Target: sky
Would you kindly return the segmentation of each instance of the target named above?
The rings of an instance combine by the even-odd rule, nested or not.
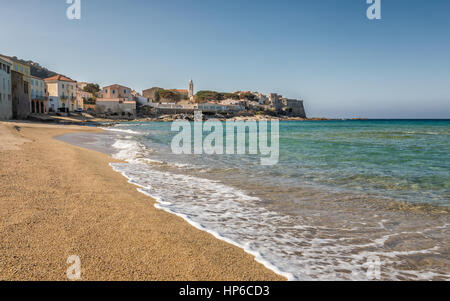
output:
[[[38,62],[51,70],[68,76],[77,81],[95,82],[103,86],[117,83],[128,86],[138,91],[156,86],[166,88],[188,89],[188,80],[194,79],[195,90],[236,91],[258,91],[264,93],[278,93],[290,98],[304,99],[309,117],[352,118],[450,118],[450,0],[381,0],[381,20],[369,20],[365,12],[370,5],[364,0],[147,0],[81,0],[81,20],[69,20],[65,14],[69,4],[64,0],[0,0],[3,14],[0,20],[0,53]]]

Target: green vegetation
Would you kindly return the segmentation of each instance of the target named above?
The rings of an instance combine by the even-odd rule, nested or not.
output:
[[[12,57],[12,58],[22,63],[30,66],[30,71],[32,76],[35,76],[43,79],[55,76],[57,73],[50,70],[42,66],[38,63],[30,60],[26,60],[20,59],[15,56]]]
[[[156,102],[160,102],[161,100],[162,99],[166,101],[174,102],[176,103],[180,101],[182,97],[181,97],[180,93],[175,92],[175,91],[161,89],[157,89],[159,90],[155,91],[155,100]]]
[[[249,92],[245,92],[247,93],[243,93],[240,95],[240,99],[246,99],[250,101],[258,101],[258,98],[256,96]]]
[[[222,92],[210,91],[200,91],[195,95],[196,102],[201,103],[202,103],[210,101],[221,101],[227,99],[233,99],[237,100],[239,99],[239,95],[238,94]]]
[[[96,95],[100,90],[100,88],[98,84],[89,83],[84,87],[83,91],[90,93],[94,95]]]

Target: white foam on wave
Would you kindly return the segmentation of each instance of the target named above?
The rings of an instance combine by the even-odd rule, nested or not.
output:
[[[157,200],[155,207],[182,218],[195,227],[210,234],[219,239],[241,248],[255,257],[256,261],[290,280],[367,280],[365,268],[367,258],[374,256],[382,257],[385,264],[395,263],[399,256],[415,254],[426,254],[437,250],[436,248],[425,250],[413,250],[405,252],[384,252],[383,246],[390,237],[407,233],[383,235],[378,239],[362,244],[351,243],[350,239],[318,237],[317,231],[327,232],[337,230],[324,227],[311,227],[304,225],[301,221],[296,224],[292,217],[284,216],[267,210],[259,206],[260,199],[249,196],[243,192],[220,183],[195,177],[154,170],[143,164],[120,164],[110,164],[115,171],[121,172],[133,184],[139,187],[138,191]],[[382,270],[394,280],[406,275],[413,275],[414,271],[397,271],[384,265]],[[424,274],[422,279],[433,274]],[[379,228],[375,224],[374,230]],[[350,228],[346,231],[354,231]]]
[[[111,146],[114,148],[119,151],[112,156],[116,159],[126,161],[132,163],[130,162],[135,162],[136,158],[140,151],[140,146],[138,142],[137,141],[129,140],[125,140],[119,139]]]
[[[195,220],[187,214],[179,212],[171,208],[174,203],[165,201],[162,197],[149,192],[149,187],[141,184],[139,180],[137,182],[135,177],[129,175],[125,170],[123,164],[115,164],[111,163],[113,170],[121,173],[128,179],[129,183],[133,184],[139,187],[137,190],[142,193],[156,200],[155,208],[162,210],[180,217],[199,230],[204,231],[212,235],[216,238],[238,247],[255,257],[256,261],[262,264],[267,268],[284,277],[291,281],[294,280],[298,280],[293,274],[282,271],[275,265],[263,257],[261,253],[251,248],[249,243],[243,244],[222,235],[219,232],[206,227],[202,223]],[[181,177],[193,178],[188,176],[178,175],[174,177],[183,178]],[[236,194],[242,196],[241,191]],[[143,169],[148,167],[140,165]]]
[[[103,127],[105,128],[100,128],[106,131],[108,131],[122,133],[137,135],[143,135],[144,133],[131,130],[132,129],[122,129],[111,127]]]
[[[119,139],[113,146],[119,151],[114,157],[129,163],[111,163],[112,168],[126,177],[129,182],[139,187],[138,191],[157,200],[156,208],[181,217],[196,228],[209,233],[218,239],[241,248],[255,257],[255,260],[274,272],[291,280],[367,280],[365,269],[366,259],[371,256],[380,256],[385,263],[394,263],[402,256],[414,254],[426,254],[437,250],[436,248],[403,252],[385,252],[383,247],[389,238],[402,233],[383,235],[366,243],[352,243],[352,232],[358,230],[352,226],[341,230],[349,232],[349,237],[330,237],[329,233],[337,230],[323,226],[311,226],[306,220],[269,211],[260,205],[261,200],[235,188],[223,184],[219,182],[187,175],[158,170],[149,165],[153,160],[141,157],[146,148],[135,140]],[[382,271],[393,280],[408,276],[423,280],[441,275],[428,270],[422,276],[420,271],[398,271],[394,268],[385,266]],[[373,231],[386,230],[384,223],[388,220],[383,220],[372,226]]]

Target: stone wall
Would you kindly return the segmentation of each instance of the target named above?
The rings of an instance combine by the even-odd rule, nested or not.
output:
[[[306,113],[304,107],[304,102],[299,100],[293,99],[284,99],[283,102],[285,106],[284,111],[290,116],[298,117],[302,118],[306,118]]]
[[[136,114],[136,102],[132,101],[122,101],[111,99],[97,99],[96,106],[96,113],[101,114],[110,114],[108,115],[116,114],[124,116],[128,115],[132,115],[135,116]]]

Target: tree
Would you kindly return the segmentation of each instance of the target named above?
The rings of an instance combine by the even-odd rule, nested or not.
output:
[[[228,99],[233,99],[237,100],[239,99],[239,95],[238,94],[222,92],[210,91],[199,91],[196,95],[196,100],[198,103],[202,103],[210,101],[220,101]]]
[[[240,95],[240,99],[246,99],[250,101],[258,101],[257,97],[253,94],[249,92],[245,92],[247,93],[243,93]]]
[[[100,88],[98,84],[88,83],[83,89],[83,91],[90,93],[94,95],[96,95],[100,90]]]
[[[173,91],[160,89],[156,92],[160,101],[161,99],[166,100],[167,100],[171,102],[179,102],[181,98],[180,94]]]

